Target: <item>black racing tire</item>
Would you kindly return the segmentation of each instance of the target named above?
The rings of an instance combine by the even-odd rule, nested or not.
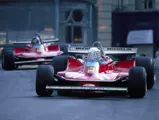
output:
[[[147,55],[143,53],[141,54],[139,55],[141,56],[147,56]]]
[[[54,68],[50,65],[39,65],[39,66],[36,73],[36,85],[35,83],[36,92],[38,96],[47,97],[51,96],[53,92],[53,90],[46,90],[46,86],[49,85],[53,85],[54,83]]]
[[[63,55],[68,55],[69,54],[68,51],[68,47],[71,45],[67,44],[63,44],[61,45],[60,46],[60,50],[63,51]]]
[[[9,49],[3,49],[2,52],[2,57],[1,64],[3,69],[6,70],[11,70],[15,69],[15,63],[14,65],[15,57],[13,50]]]
[[[55,56],[52,61],[52,65],[54,68],[55,74],[57,74],[57,72],[66,70],[67,66],[68,57],[75,57],[73,56],[66,55],[63,55],[59,56]],[[71,91],[72,90],[58,90],[58,94],[61,96],[66,96],[70,95]]]
[[[146,71],[144,67],[132,67],[129,71],[128,82],[127,80],[128,84],[128,94],[129,94],[131,98],[143,98],[145,95],[147,90],[146,79]]]
[[[70,56],[66,55],[62,55],[60,56],[55,56],[52,61],[52,65],[54,68],[55,74],[57,74],[57,72],[66,70],[67,66],[68,57]],[[63,96],[68,96],[66,95],[70,92],[67,90],[58,90],[58,95]]]
[[[155,68],[155,63],[153,58],[149,57],[139,56],[141,57],[136,57],[136,61],[134,62],[136,62],[136,66],[140,66],[145,68],[146,69],[147,77],[147,89],[152,89],[154,85],[156,80],[155,79],[155,71],[154,66]]]
[[[18,69],[19,65],[15,65],[15,69]]]
[[[57,56],[53,57],[52,62],[52,66],[54,67],[54,71],[56,75],[58,73],[56,72],[63,71],[67,68],[67,61],[69,56],[67,55],[60,55],[62,56]]]
[[[4,63],[2,63],[2,56],[4,53],[5,49],[2,49],[1,54],[1,65],[4,70]]]

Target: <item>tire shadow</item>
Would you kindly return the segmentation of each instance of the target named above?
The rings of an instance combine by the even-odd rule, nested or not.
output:
[[[14,71],[25,70],[35,70],[39,67],[36,65],[37,66],[32,66],[28,65],[30,66],[24,65],[26,66],[20,66],[16,69],[12,70]]]
[[[57,94],[59,93],[56,93],[49,97],[43,97],[37,96],[35,93],[35,96],[25,96],[13,97],[11,98],[20,99],[27,99],[38,100],[43,101],[43,100],[47,101],[54,100],[52,101],[61,100],[59,101],[63,100],[61,101],[65,100],[63,101],[68,100],[106,100],[111,101],[109,100],[114,101],[119,101],[132,100],[132,99],[132,98],[128,98],[130,97],[125,93],[114,92],[112,93],[96,94],[85,94],[87,93],[80,94],[76,94],[78,93],[74,94],[65,95],[61,96]],[[139,98],[136,98],[137,101]],[[133,100],[136,100],[135,99],[134,97]],[[142,99],[143,99],[145,98],[140,98]]]
[[[11,70],[3,70],[1,66],[1,63],[0,65],[0,70],[7,71],[14,71],[27,70],[35,70],[39,67],[37,66],[21,66],[15,69]]]

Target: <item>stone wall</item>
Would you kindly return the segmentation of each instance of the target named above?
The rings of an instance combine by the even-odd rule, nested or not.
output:
[[[112,33],[111,28],[112,28],[111,24],[112,25],[111,21],[112,17],[112,11],[116,9],[117,8],[123,9],[126,10],[134,10],[135,8],[135,0],[122,0],[124,1],[120,0],[98,0],[97,5],[98,3],[98,40],[102,42],[101,43],[105,46],[111,46],[111,38],[112,40],[111,31]]]
[[[111,46],[111,22],[112,14],[111,16],[112,8],[112,0],[98,0],[98,40],[102,42],[101,43],[104,45],[102,46]]]
[[[112,15],[113,14],[111,14],[113,10],[130,11],[140,10],[140,9],[137,8],[142,6],[140,6],[141,1],[143,5],[144,4],[142,0],[98,0],[98,39],[103,45],[104,46],[111,46],[111,42],[112,38],[111,33],[112,32],[111,30],[112,26],[111,28],[112,22],[111,24]],[[137,47],[138,49],[139,54],[144,53],[151,56],[153,55],[153,46],[151,45],[137,45],[133,47]],[[159,0],[156,0],[155,8],[158,9],[159,9]]]

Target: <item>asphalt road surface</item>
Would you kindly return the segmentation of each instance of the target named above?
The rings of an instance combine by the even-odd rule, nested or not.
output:
[[[108,95],[104,97],[99,96],[94,98],[68,97],[60,97],[55,95],[55,97],[43,98],[37,97],[35,91],[35,70],[30,68],[31,69],[24,69],[20,68],[22,69],[11,71],[4,71],[0,68],[0,120],[159,120],[159,82],[157,81],[156,84],[155,88],[147,93],[144,99],[129,99],[122,95]],[[159,80],[159,72],[156,72],[157,76],[157,80]]]

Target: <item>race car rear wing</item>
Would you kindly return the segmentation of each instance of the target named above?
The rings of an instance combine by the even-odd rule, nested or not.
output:
[[[118,47],[103,47],[104,53],[105,54],[136,54],[137,52],[137,48],[132,48]],[[78,46],[71,46],[68,48],[68,52],[70,53],[81,54],[87,54],[89,49],[90,49],[90,47],[86,47],[80,46],[82,47]]]
[[[32,42],[30,41],[17,41],[13,42],[13,44],[30,44]]]
[[[54,42],[58,42],[60,40],[57,38],[53,39],[42,39],[42,43],[49,43]]]
[[[42,43],[49,43],[54,42],[58,42],[60,40],[57,38],[53,39],[42,39]],[[30,44],[32,42],[30,41],[15,41],[17,42],[13,42],[13,44]]]

